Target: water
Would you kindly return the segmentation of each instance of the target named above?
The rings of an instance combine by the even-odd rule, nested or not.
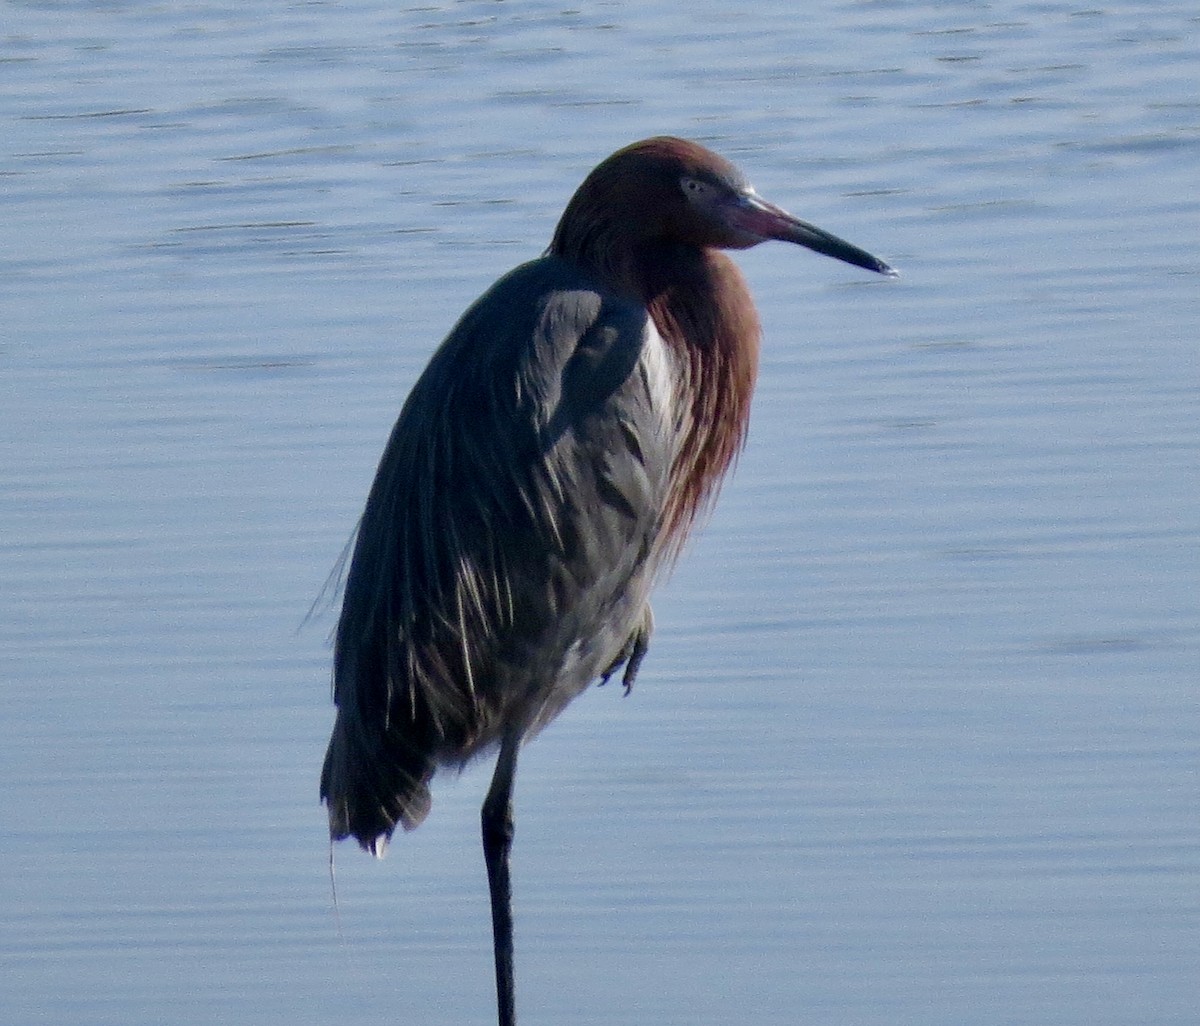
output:
[[[518,1000],[524,1023],[1102,1024],[1194,1022],[1200,937],[1198,435],[1200,23],[1183,4],[816,4],[589,5],[478,4],[7,4],[3,13],[0,306],[0,648],[6,670],[0,752],[7,810],[0,838],[0,1022],[312,1024],[354,1018],[486,1024],[494,1014],[477,812],[489,767],[437,782],[433,815],[380,863],[338,850],[339,917],[332,914],[316,774],[329,726],[327,614],[300,628],[357,517],[378,455],[407,387],[459,311],[499,274],[542,249],[566,198],[595,161],[630,139],[668,131],[699,138],[739,161],[763,194],[894,262],[905,276],[893,283],[778,245],[740,255],[767,329],[751,442],[714,516],[656,602],[660,630],[634,695],[591,691],[525,752],[517,785]]]

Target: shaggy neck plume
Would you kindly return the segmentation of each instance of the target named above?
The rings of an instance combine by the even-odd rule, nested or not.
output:
[[[687,421],[672,471],[676,486],[666,512],[665,527],[668,543],[677,548],[697,516],[712,502],[723,478],[743,446],[748,428],[751,402],[758,366],[760,325],[744,279],[733,261],[717,250],[678,245],[652,257],[645,272],[646,292],[642,298],[658,331],[668,345],[679,371],[679,393]]]

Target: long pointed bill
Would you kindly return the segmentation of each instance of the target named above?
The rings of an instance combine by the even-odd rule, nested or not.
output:
[[[752,193],[742,195],[738,204],[726,211],[731,224],[738,229],[762,240],[772,239],[795,243],[832,258],[891,277],[897,277],[898,273],[884,261],[840,238],[798,218]]]

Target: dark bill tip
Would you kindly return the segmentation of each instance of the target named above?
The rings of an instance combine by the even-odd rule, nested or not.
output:
[[[837,236],[800,219],[754,195],[744,197],[735,214],[737,226],[765,240],[770,239],[795,243],[813,251],[888,277],[899,277],[898,272],[883,260]]]
[[[888,277],[898,277],[898,272],[883,260],[839,237],[789,215],[788,219],[781,227],[781,231],[775,238],[801,245],[813,251]]]

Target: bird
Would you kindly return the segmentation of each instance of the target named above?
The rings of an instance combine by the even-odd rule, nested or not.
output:
[[[625,146],[595,166],[569,200],[545,253],[505,274],[463,313],[410,391],[387,441],[357,529],[334,640],[333,689],[336,715],[319,782],[332,842],[350,837],[379,857],[397,827],[414,830],[430,811],[433,773],[499,752],[480,816],[491,907],[499,1025],[515,1025],[510,859],[514,830],[512,795],[519,750],[585,689],[618,673],[628,694],[647,652],[654,624],[649,593],[674,562],[696,521],[707,511],[746,437],[759,354],[760,324],[746,281],[725,250],[743,250],[769,240],[787,241],[880,275],[896,275],[888,263],[762,199],[736,165],[694,141],[662,135]]]

